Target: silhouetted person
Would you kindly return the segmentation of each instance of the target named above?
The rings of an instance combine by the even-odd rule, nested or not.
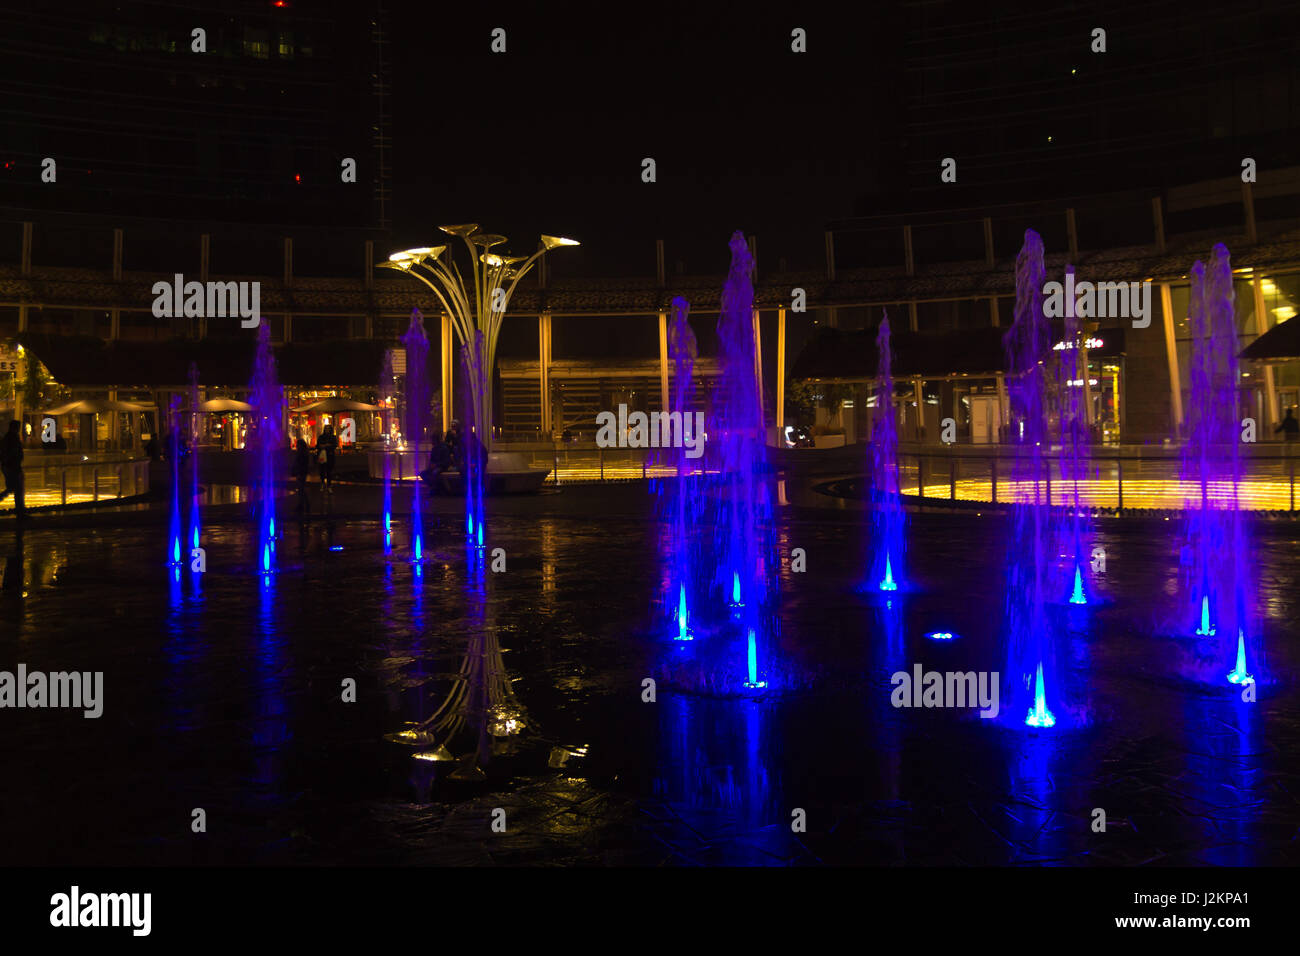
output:
[[[307,491],[307,481],[310,471],[310,449],[306,439],[299,432],[296,442],[293,470],[292,474],[297,480],[298,512],[310,512],[310,506]]]
[[[452,448],[445,440],[435,440],[430,455],[429,467],[419,475],[427,485],[431,493],[436,493],[438,489],[438,481],[441,475],[452,467],[454,459]]]
[[[338,440],[334,433],[332,425],[326,425],[317,441],[317,458],[320,476],[324,492],[332,495],[332,483],[336,452],[338,447]]]
[[[22,464],[24,453],[20,421],[11,420],[6,435],[0,441],[0,468],[3,472],[6,488],[0,495],[0,501],[13,494],[16,518],[26,518],[24,487]]]
[[[1300,423],[1294,415],[1294,409],[1288,408],[1284,418],[1275,429],[1275,433],[1279,431],[1284,432],[1284,440],[1288,442],[1296,440],[1300,435]]]

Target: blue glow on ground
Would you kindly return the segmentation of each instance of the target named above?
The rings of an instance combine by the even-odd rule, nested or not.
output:
[[[1087,602],[1083,586],[1082,577],[1080,568],[1076,566],[1076,571],[1073,592],[1068,603],[1079,605],[1085,605]]]
[[[885,575],[879,586],[881,591],[896,591],[898,586],[893,577],[891,561],[887,554],[885,565]]]
[[[690,641],[694,637],[689,633],[688,624],[688,616],[686,592],[684,583],[680,590],[680,594],[677,617],[678,627],[678,632],[674,640],[685,641]]]
[[[750,688],[763,688],[767,686],[765,682],[758,680],[756,637],[756,632],[752,628],[748,630],[747,643],[748,680],[745,685]]]
[[[1029,712],[1025,722],[1029,727],[1044,728],[1049,728],[1055,725],[1055,718],[1048,708],[1046,702],[1042,666],[1039,662],[1035,683],[1035,700],[1033,708]]]
[[[1209,597],[1203,597],[1201,612],[1201,623],[1195,633],[1199,636],[1214,636],[1215,630],[1211,623],[1210,618]]]
[[[1254,679],[1247,671],[1244,631],[1239,630],[1239,636],[1235,668],[1227,675],[1227,679],[1231,684],[1241,685],[1252,683]]]

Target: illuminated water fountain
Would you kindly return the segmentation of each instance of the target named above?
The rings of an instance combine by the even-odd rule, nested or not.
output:
[[[694,600],[695,564],[692,530],[699,522],[699,478],[693,474],[695,461],[687,456],[687,449],[684,445],[669,451],[676,469],[676,481],[660,481],[661,503],[666,504],[671,530],[668,542],[668,560],[671,566],[668,577],[670,591],[668,605],[672,610],[674,636],[676,640],[691,640],[690,608]],[[673,301],[673,319],[668,331],[669,354],[674,363],[673,400],[671,411],[680,413],[684,421],[691,412],[694,394],[693,370],[698,353],[697,340],[688,322],[689,302],[677,296]]]
[[[179,568],[182,564],[182,555],[181,456],[179,398],[175,395],[171,401],[168,414],[169,437],[168,446],[168,454],[171,465],[171,499],[170,503],[167,544],[167,560],[170,567]]]
[[[769,607],[771,509],[770,492],[761,472],[764,464],[764,419],[759,388],[758,327],[753,308],[752,257],[743,235],[736,231],[730,242],[732,261],[722,294],[722,309],[717,328],[720,347],[721,378],[714,396],[713,417],[717,436],[720,471],[716,484],[715,552],[718,556],[715,587],[730,598],[731,609],[745,638],[746,686],[756,688],[768,686],[764,673],[770,624],[766,619]]]
[[[190,548],[197,550],[200,546],[200,518],[198,437],[200,433],[200,423],[198,373],[197,365],[192,362],[189,367],[190,391],[189,433],[190,439],[190,494],[188,539]]]
[[[270,342],[269,324],[263,321],[258,330],[258,340],[253,378],[250,384],[253,424],[249,445],[252,453],[255,471],[253,482],[259,533],[258,569],[261,574],[268,575],[276,570],[276,543],[278,534],[275,495],[277,469],[284,439],[285,395],[277,377],[275,361]]]
[[[406,441],[414,450],[413,471],[418,475],[423,467],[422,450],[429,447],[426,436],[429,416],[428,341],[424,328],[422,313],[417,309],[412,311],[410,325],[402,340],[406,350],[405,399],[402,431]],[[412,495],[411,516],[411,561],[418,566],[424,559],[422,508],[422,496],[417,478]]]
[[[391,410],[393,406],[393,373],[391,352],[385,350],[378,392],[381,428],[384,439],[384,453],[382,457],[382,516],[383,548],[384,554],[390,554],[392,546],[392,456],[389,444],[391,434],[390,421]]]
[[[1052,499],[1061,505],[1057,535],[1059,554],[1064,558],[1065,582],[1057,587],[1057,592],[1068,592],[1068,603],[1082,606],[1088,603],[1083,574],[1090,523],[1081,490],[1089,482],[1088,429],[1086,398],[1090,393],[1087,382],[1088,368],[1083,330],[1074,309],[1069,307],[1064,318],[1064,337],[1055,349],[1059,403],[1058,411],[1059,471],[1058,491]]]
[[[1251,550],[1240,501],[1242,423],[1240,419],[1238,349],[1230,257],[1225,245],[1215,245],[1208,270],[1199,260],[1192,266],[1189,320],[1191,329],[1190,382],[1186,443],[1183,454],[1182,478],[1199,493],[1186,503],[1187,521],[1182,567],[1187,627],[1199,640],[1198,654],[1212,670],[1206,679],[1246,685],[1260,676],[1259,622],[1254,614]]]
[[[1006,682],[1011,719],[1025,713],[1024,724],[1041,729],[1053,726],[1060,692],[1053,625],[1047,613],[1051,552],[1054,546],[1048,490],[1048,465],[1045,362],[1051,354],[1050,328],[1043,310],[1044,257],[1041,238],[1032,230],[1026,230],[1025,241],[1017,259],[1015,321],[1004,337],[1009,369],[1008,384],[1011,426],[1021,445],[1014,459],[1017,481],[1033,493],[1011,505],[1012,530],[1008,558]]]
[[[887,592],[897,591],[904,574],[906,517],[902,504],[899,482],[897,421],[893,398],[892,357],[890,324],[886,313],[879,327],[877,338],[878,359],[875,403],[870,448],[871,485],[872,491],[871,538],[873,553],[866,589]]]

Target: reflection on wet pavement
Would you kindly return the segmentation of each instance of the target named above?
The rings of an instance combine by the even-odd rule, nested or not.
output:
[[[1296,542],[1292,525],[1265,526],[1258,535],[1261,600],[1275,682],[1253,706],[1178,676],[1179,643],[1160,630],[1176,607],[1177,551],[1168,525],[1107,524],[1097,534],[1109,557],[1097,605],[1071,618],[1073,667],[1089,724],[1058,736],[1018,733],[958,710],[893,708],[889,674],[916,664],[939,671],[999,669],[1004,527],[998,516],[914,516],[910,570],[917,589],[886,606],[859,596],[863,525],[848,513],[782,510],[778,545],[807,549],[808,573],[782,571],[777,654],[795,689],[754,699],[686,693],[663,680],[675,649],[661,629],[661,535],[642,489],[626,488],[618,507],[599,511],[512,503],[491,520],[487,553],[468,551],[453,521],[430,528],[421,573],[403,559],[404,540],[384,558],[378,521],[322,516],[284,528],[279,572],[259,581],[252,528],[215,522],[204,530],[209,569],[197,589],[188,571],[177,584],[160,560],[164,531],[156,526],[4,531],[0,667],[105,672],[104,717],[90,721],[71,711],[4,710],[0,738],[10,771],[0,776],[0,842],[4,863],[845,864],[1297,864],[1300,704],[1294,683],[1297,629]],[[656,702],[642,702],[644,678],[660,678]],[[190,832],[193,809],[206,810],[207,834]],[[505,549],[507,571],[491,571],[491,548]],[[346,680],[356,680],[356,703],[345,702]],[[1105,811],[1106,832],[1093,832],[1097,809]]]

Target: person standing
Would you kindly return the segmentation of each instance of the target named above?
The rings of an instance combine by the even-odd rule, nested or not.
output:
[[[1279,431],[1283,432],[1283,437],[1284,441],[1289,442],[1295,441],[1300,435],[1300,422],[1296,419],[1293,408],[1288,408],[1284,418],[1275,429],[1275,433]]]
[[[293,474],[297,481],[298,509],[299,513],[310,512],[309,500],[307,494],[307,481],[310,470],[310,450],[307,441],[299,430],[296,441]]]
[[[28,517],[25,505],[24,482],[22,464],[24,453],[21,431],[21,423],[17,420],[11,420],[6,435],[0,441],[0,469],[3,473],[6,487],[0,498],[1,500],[13,494],[15,515],[19,519]]]
[[[331,425],[326,425],[318,439],[316,447],[319,471],[324,493],[332,494],[332,479],[335,461],[335,456],[338,446],[338,440]]]

